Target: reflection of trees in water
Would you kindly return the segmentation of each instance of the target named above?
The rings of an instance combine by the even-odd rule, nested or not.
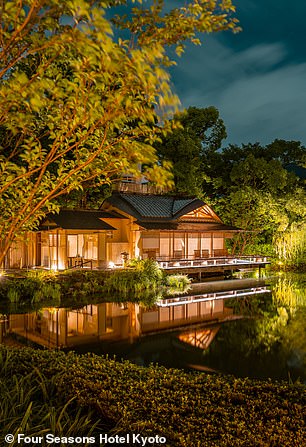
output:
[[[288,358],[287,362],[290,367],[300,371],[301,375],[306,375],[306,275],[282,275],[276,282],[273,288],[273,301],[276,306],[283,306],[287,311],[289,316],[287,325],[284,328],[282,332],[282,343],[284,351],[287,353]]]
[[[262,363],[266,358],[266,365],[275,362],[288,370],[294,369],[295,377],[306,377],[306,288],[305,275],[282,275],[272,285],[272,294],[252,296],[231,300],[230,304],[236,314],[244,315],[252,318],[225,325],[223,325],[217,337],[216,344],[209,349],[220,350],[223,343],[226,352],[230,352],[232,356],[236,353],[236,358]],[[253,370],[257,368],[256,363]]]
[[[277,306],[282,306],[286,308],[290,315],[293,315],[298,307],[306,306],[306,298],[305,281],[301,278],[295,276],[291,277],[283,276],[279,277],[275,284],[273,285],[272,294],[273,303]]]
[[[233,308],[236,314],[255,317],[258,316],[274,316],[278,314],[282,314],[286,311],[288,315],[293,316],[298,308],[306,307],[306,275],[290,274],[291,275],[285,274],[271,281],[271,285],[272,293],[262,294],[235,298],[231,300],[227,301],[227,305]]]
[[[283,335],[283,340],[284,346],[286,350],[290,355],[288,359],[288,365],[291,367],[297,368],[304,372],[305,377],[306,375],[306,307],[304,307],[299,309],[299,310],[291,320],[285,329]]]
[[[272,293],[268,292],[264,294],[259,294],[250,296],[250,295],[241,296],[230,299],[226,301],[226,306],[233,308],[235,314],[239,315],[252,317],[261,316],[266,312],[272,310],[273,303],[272,302],[271,294]]]

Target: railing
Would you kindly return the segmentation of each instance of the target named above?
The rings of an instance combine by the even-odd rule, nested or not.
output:
[[[113,190],[120,192],[134,193],[141,194],[162,194],[167,192],[167,189],[165,188],[155,186],[148,183],[140,183],[130,182],[120,181],[122,182],[114,183],[113,188]]]
[[[72,265],[68,266],[68,270],[73,269],[79,268],[83,268],[85,264],[90,264],[90,268],[92,271],[93,265],[93,261],[91,260],[84,261],[83,259],[76,259],[74,265]]]
[[[166,269],[188,268],[197,267],[222,266],[233,265],[237,265],[241,264],[245,265],[249,264],[252,265],[256,264],[257,265],[268,264],[269,262],[266,257],[262,256],[243,256],[237,257],[228,256],[224,257],[202,258],[190,259],[186,258],[182,259],[174,259],[164,260],[157,258],[156,260],[161,268]]]
[[[193,295],[173,298],[162,300],[157,302],[157,306],[162,307],[176,306],[186,304],[208,301],[222,299],[238,298],[244,296],[267,293],[272,291],[266,287],[268,286],[260,286],[262,287],[257,287],[242,289],[226,291],[214,292],[198,295]]]

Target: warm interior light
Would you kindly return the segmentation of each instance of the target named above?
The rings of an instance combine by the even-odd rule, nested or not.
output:
[[[65,270],[65,266],[63,262],[62,261],[56,262],[58,261],[53,261],[55,262],[52,262],[50,270],[57,272],[59,270]]]
[[[114,262],[110,261],[108,265],[109,268],[114,268],[115,266]]]

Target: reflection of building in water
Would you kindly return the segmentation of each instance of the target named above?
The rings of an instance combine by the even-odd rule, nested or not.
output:
[[[180,300],[174,304],[176,305],[168,304],[157,306],[155,308],[141,312],[141,323],[142,333],[146,333],[158,330],[179,327],[183,327],[187,325],[203,322],[223,320],[232,314],[232,309],[228,308],[224,305],[225,300],[221,299],[216,300],[213,299],[195,302],[191,301],[180,304]]]
[[[40,311],[28,314],[14,314],[9,316],[9,323],[7,333],[12,333],[20,336],[32,342],[48,347],[66,347],[107,339],[118,340],[128,338],[135,327],[134,306],[122,306],[110,303],[95,305],[88,305],[76,310],[63,308],[45,308]]]
[[[215,326],[204,328],[195,328],[189,331],[181,333],[178,337],[180,341],[187,344],[204,350],[208,349],[209,346],[213,340],[220,328],[220,325],[215,325]]]
[[[82,309],[48,308],[29,314],[14,314],[9,316],[7,325],[5,329],[5,334],[14,334],[40,345],[52,348],[68,347],[90,342],[106,341],[131,340],[143,334],[176,328],[185,327],[191,324],[213,321],[221,321],[227,318],[232,314],[232,310],[225,307],[223,299],[217,300],[207,300],[203,302],[190,302],[174,306],[155,306],[151,309],[142,308],[138,305],[129,303],[125,305],[110,303],[84,306]]]

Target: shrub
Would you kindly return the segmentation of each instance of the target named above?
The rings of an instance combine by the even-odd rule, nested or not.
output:
[[[0,382],[0,393],[1,397],[0,404],[0,437],[2,440],[7,433],[13,434],[15,438],[19,433],[23,433],[27,436],[43,436],[48,432],[58,436],[63,436],[67,437],[72,436],[91,436],[94,431],[97,427],[106,428],[100,424],[100,420],[94,416],[93,411],[88,412],[76,405],[76,399],[72,398],[68,400],[62,399],[59,395],[55,386],[56,376],[49,380],[34,367],[33,371],[21,377],[16,375],[8,376],[2,373],[2,379]]]
[[[7,290],[7,298],[9,302],[14,303],[18,303],[20,299],[20,295],[19,291],[17,287],[12,287]]]
[[[53,304],[55,305],[59,305],[61,300],[61,294],[60,285],[58,284],[54,284],[46,283],[41,285],[38,289],[34,291],[32,301],[30,302],[34,303],[43,302],[47,300],[52,300]]]
[[[132,260],[127,263],[128,269],[115,271],[107,279],[105,283],[106,289],[110,292],[114,291],[125,294],[138,293],[147,290],[155,291],[162,285],[163,275],[162,271],[156,262],[150,258],[146,260]]]
[[[57,413],[59,406],[75,397],[75,406],[90,412],[91,423],[105,423],[109,433],[115,434],[135,432],[144,435],[158,435],[167,437],[167,447],[196,447],[282,446],[287,447],[306,445],[305,417],[306,397],[305,386],[298,383],[292,384],[267,380],[236,379],[230,376],[189,373],[178,370],[152,366],[145,368],[126,362],[119,363],[114,360],[93,355],[78,356],[73,353],[66,354],[62,352],[36,351],[31,349],[15,350],[0,347],[0,373],[6,382],[13,376],[17,377],[9,383],[18,383],[22,376],[34,387],[43,377],[42,387],[47,390],[41,402],[42,407],[49,398]],[[12,384],[13,395],[11,406],[16,404],[15,394],[19,394],[19,399],[28,402]],[[72,413],[67,405],[67,430],[72,420]],[[40,406],[35,408],[38,415],[43,413]],[[27,408],[26,404],[20,408],[24,413]],[[23,386],[29,385],[21,380]],[[16,429],[13,422],[11,430]]]
[[[189,289],[191,282],[190,277],[189,279],[187,275],[176,274],[178,275],[174,275],[166,276],[166,285],[169,289],[169,293],[178,293],[185,292]]]

